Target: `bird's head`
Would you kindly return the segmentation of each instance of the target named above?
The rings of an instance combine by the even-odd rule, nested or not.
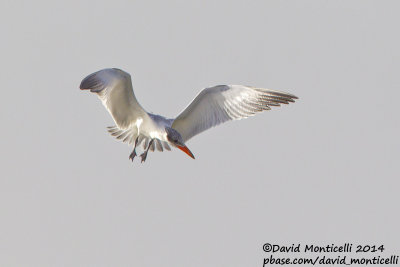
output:
[[[167,134],[167,138],[170,143],[178,148],[194,159],[195,159],[194,155],[192,153],[184,143],[184,141],[180,133],[174,129],[169,127],[165,127],[166,132]]]

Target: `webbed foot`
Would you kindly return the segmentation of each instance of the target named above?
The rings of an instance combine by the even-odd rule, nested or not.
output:
[[[132,152],[129,157],[129,158],[133,163],[134,158],[137,156],[136,152],[136,148],[138,141],[138,137],[137,137],[134,144],[134,148]]]
[[[150,139],[152,140],[150,141],[148,146],[145,152],[140,155],[141,159],[141,163],[145,162],[145,161],[147,157],[148,152],[150,148],[154,141],[154,139]]]
[[[129,158],[133,163],[133,161],[134,159],[137,154],[136,153],[135,148],[130,155]]]
[[[146,161],[148,151],[146,151],[140,155],[141,159],[141,163],[145,162],[145,159]]]

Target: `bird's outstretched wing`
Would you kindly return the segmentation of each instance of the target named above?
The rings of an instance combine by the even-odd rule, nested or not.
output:
[[[84,90],[87,89],[94,93],[96,93],[101,100],[103,104],[109,112],[117,125],[119,129],[127,129],[140,118],[144,120],[148,118],[148,114],[141,106],[138,102],[133,92],[131,78],[129,74],[119,69],[111,68],[101,70],[90,75],[83,79],[80,85],[80,89]]]
[[[203,89],[189,105],[173,122],[172,127],[180,133],[185,142],[194,136],[210,128],[230,120],[236,120],[246,118],[265,110],[270,110],[272,106],[280,106],[280,104],[287,104],[294,101],[297,97],[291,94],[273,90],[252,87],[240,85],[221,85]]]

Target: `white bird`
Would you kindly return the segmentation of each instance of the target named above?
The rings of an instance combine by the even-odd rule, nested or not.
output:
[[[83,79],[80,85],[80,90],[89,90],[96,93],[112,117],[117,126],[107,127],[111,135],[133,146],[133,150],[129,157],[133,161],[136,155],[136,147],[143,143],[144,152],[140,155],[141,162],[145,162],[149,150],[155,151],[171,150],[170,145],[178,148],[194,159],[194,156],[185,144],[192,137],[210,128],[230,120],[237,120],[249,117],[265,110],[270,110],[272,106],[279,106],[293,101],[298,98],[291,94],[274,90],[238,85],[220,85],[203,89],[189,105],[174,119],[170,119],[146,112],[137,100],[134,94],[130,75],[122,70],[114,68],[100,70]]]

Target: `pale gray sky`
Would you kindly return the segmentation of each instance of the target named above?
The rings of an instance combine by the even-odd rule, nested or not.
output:
[[[385,245],[387,255],[399,253],[399,162],[400,158],[399,93],[400,51],[398,1],[120,1],[2,1],[0,5],[0,77],[2,89],[1,119],[0,238],[0,266],[262,266],[263,258],[270,255],[262,251],[262,245],[267,242],[279,244],[306,243],[326,244],[347,242]],[[179,113],[203,87],[221,84],[244,84],[286,91],[301,97],[297,103],[272,110],[246,120],[224,124],[194,138],[187,144],[196,157],[194,161],[179,150],[150,154],[145,164],[127,161],[131,148],[114,140],[105,129],[114,123],[95,95],[78,90],[81,79],[93,72],[106,67],[118,67],[131,73],[136,96],[147,110],[172,117]]]

